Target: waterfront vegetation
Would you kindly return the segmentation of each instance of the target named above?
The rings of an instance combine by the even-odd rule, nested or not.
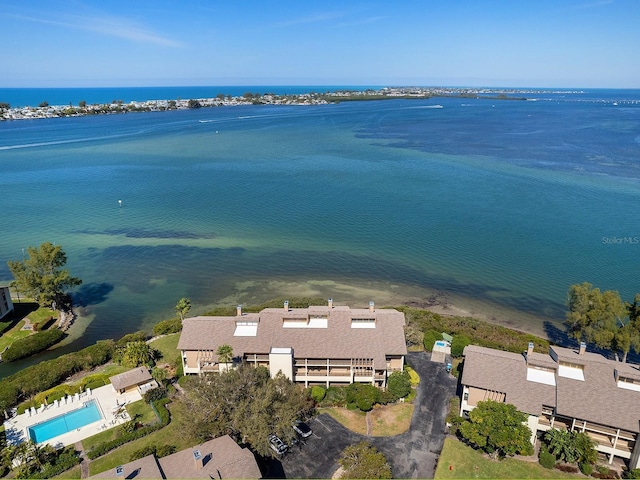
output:
[[[520,353],[527,350],[529,342],[534,343],[534,350],[545,354],[550,346],[549,341],[540,337],[470,317],[450,316],[443,316],[428,310],[402,306],[397,308],[405,314],[407,324],[406,333],[407,344],[414,350],[424,350],[431,351],[434,339],[442,339],[442,332],[455,336],[466,338],[468,343],[516,353]],[[463,348],[458,348],[456,354],[460,356]],[[454,353],[452,343],[452,355]]]

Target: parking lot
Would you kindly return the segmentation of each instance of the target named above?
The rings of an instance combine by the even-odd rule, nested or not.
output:
[[[347,446],[362,440],[368,441],[384,454],[391,466],[394,478],[432,478],[445,437],[444,428],[450,398],[455,395],[456,379],[447,373],[444,364],[429,362],[429,354],[418,352],[407,355],[407,362],[417,371],[421,378],[415,401],[415,407],[409,432],[391,437],[374,437],[357,434],[348,430],[325,413],[307,422],[313,430],[313,435],[293,448],[280,461],[274,460],[268,462],[265,474],[266,478],[330,478],[337,469],[339,456]]]

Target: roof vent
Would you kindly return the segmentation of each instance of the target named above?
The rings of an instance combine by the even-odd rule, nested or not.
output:
[[[193,456],[195,463],[196,469],[198,469],[202,468],[203,464],[203,458],[201,454],[200,450],[194,450],[193,452]]]

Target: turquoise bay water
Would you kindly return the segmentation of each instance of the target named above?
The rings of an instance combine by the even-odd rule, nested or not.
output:
[[[63,352],[145,327],[174,314],[173,307],[180,296],[190,297],[196,314],[215,304],[257,303],[269,298],[291,295],[332,296],[336,302],[391,304],[398,302],[423,303],[434,295],[474,312],[485,312],[501,321],[540,330],[543,321],[562,322],[567,287],[586,280],[603,289],[617,289],[627,301],[639,290],[640,238],[640,105],[628,103],[613,105],[614,91],[605,103],[598,98],[545,97],[536,102],[463,99],[399,100],[316,106],[254,106],[0,123],[0,189],[3,201],[3,226],[0,238],[0,282],[11,279],[5,260],[20,259],[24,247],[50,241],[63,245],[71,272],[85,281],[76,295],[81,315]],[[640,92],[625,92],[626,98],[640,98]]]

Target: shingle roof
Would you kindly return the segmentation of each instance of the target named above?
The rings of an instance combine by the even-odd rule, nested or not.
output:
[[[610,360],[598,354],[587,352],[580,354],[576,350],[553,346],[549,352],[561,361],[584,365],[584,381],[563,377],[556,374],[556,387],[526,380],[526,362],[524,356],[471,345],[464,349],[465,360],[463,374],[461,382],[465,385],[494,390],[506,393],[506,401],[516,406],[519,410],[536,415],[541,415],[541,405],[555,406],[557,415],[565,416],[640,433],[640,392],[618,387],[616,382],[615,373],[636,375],[640,374],[638,367]],[[544,366],[551,364],[537,352],[532,360],[534,364]]]
[[[472,345],[468,345],[464,350],[465,359],[462,380],[463,385],[492,390],[505,393],[505,401],[516,406],[520,411],[539,416],[543,405],[555,405],[555,387],[548,385],[527,381],[527,366],[525,358],[522,354],[518,354]]]
[[[158,459],[151,455],[124,465],[124,478],[134,478],[131,474],[135,473],[136,479],[163,479],[216,478],[253,479],[261,478],[261,473],[257,465],[254,455],[246,448],[242,448],[234,442],[230,436],[226,435]],[[116,478],[115,469],[110,469],[90,478]],[[198,465],[195,460],[193,454],[194,450],[199,450],[204,461],[202,466]]]
[[[115,390],[121,390],[133,386],[142,384],[152,379],[152,377],[147,367],[139,367],[111,377],[109,379]]]
[[[405,355],[407,350],[404,336],[405,314],[393,309],[377,309],[372,313],[367,309],[353,309],[341,306],[330,308],[328,306],[305,309],[290,309],[270,308],[262,310],[259,314],[244,314],[240,317],[195,317],[184,320],[178,348],[182,350],[215,350],[219,346],[225,344],[232,346],[234,355],[241,356],[247,353],[269,353],[271,347],[292,347],[296,358],[373,358],[375,368],[386,368],[386,355]],[[327,315],[327,328],[283,328],[283,318],[305,318],[309,315]],[[259,320],[256,336],[234,337],[235,324],[237,320]],[[351,318],[375,318],[376,328],[351,328]]]

